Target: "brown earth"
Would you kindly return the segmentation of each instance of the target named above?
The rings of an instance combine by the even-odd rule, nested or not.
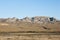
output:
[[[41,24],[35,23],[23,22],[18,22],[17,24],[15,23],[7,23],[5,22],[1,23],[0,21],[0,32],[14,32],[27,31],[35,31],[39,32],[43,31],[48,32],[55,32],[55,31],[59,32],[60,30],[60,22],[51,23]]]
[[[38,24],[40,23],[35,23],[25,22],[19,21],[21,22],[17,21],[19,22],[14,23],[16,22],[12,23],[8,22],[0,22],[0,40],[60,40],[60,22],[48,23],[50,22],[44,23],[42,23]]]

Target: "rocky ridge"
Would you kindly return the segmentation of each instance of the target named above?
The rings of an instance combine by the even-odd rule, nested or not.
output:
[[[0,22],[8,22],[13,23],[23,21],[21,22],[25,22],[36,23],[53,23],[57,21],[57,19],[53,17],[49,17],[41,16],[34,16],[36,17],[33,17],[29,18],[31,17],[26,17],[22,19],[14,18],[16,17],[10,18],[0,18]]]

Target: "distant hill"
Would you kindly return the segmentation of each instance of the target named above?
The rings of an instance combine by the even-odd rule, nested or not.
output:
[[[52,22],[56,22],[57,21],[56,18],[52,17],[40,16],[34,16],[36,17],[33,17],[29,18],[31,17],[26,17],[22,19],[14,18],[16,17],[10,18],[0,18],[0,22],[9,22],[7,23],[11,22],[9,23],[13,22],[14,23],[19,21],[20,23],[20,21],[24,22],[37,23],[45,23]]]
[[[56,32],[54,31],[59,32],[60,32],[60,21],[57,19],[53,17],[40,16],[34,16],[36,17],[33,17],[29,18],[31,17],[26,17],[22,19],[14,18],[16,17],[10,18],[0,18],[0,32],[15,32],[26,31],[30,31],[43,32],[41,31],[48,32]]]

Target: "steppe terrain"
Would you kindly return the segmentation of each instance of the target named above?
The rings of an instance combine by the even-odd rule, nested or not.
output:
[[[16,17],[10,18],[0,18],[0,40],[59,40],[60,38],[60,20],[57,19],[53,17],[37,16],[35,17],[31,17],[33,18],[26,17],[22,19],[14,18]]]

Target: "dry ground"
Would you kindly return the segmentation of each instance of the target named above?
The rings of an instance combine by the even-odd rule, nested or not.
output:
[[[0,40],[60,40],[60,35],[21,35],[19,36],[0,36]]]
[[[45,24],[41,24],[33,23],[24,22],[20,22],[16,24],[17,23],[1,23],[0,21],[0,32],[11,32],[24,31],[40,31],[38,32],[42,31],[46,31],[50,32],[53,31],[51,32],[56,31],[60,31],[60,22],[57,22],[53,24],[49,23]]]
[[[54,35],[50,34],[51,35],[45,34],[47,35],[42,34],[44,35],[39,34],[41,35],[36,34],[38,35],[26,35],[28,34],[24,35],[14,35],[15,33],[12,35],[6,33],[13,32],[18,32],[23,31],[23,32],[27,31],[31,32],[31,31],[39,32],[39,33],[43,31],[46,32],[60,32],[60,22],[58,22],[51,24],[52,23],[42,24],[32,23],[20,22],[21,23],[18,22],[17,24],[9,23],[1,23],[0,21],[0,34],[1,32],[0,36],[0,40],[60,40],[60,34],[58,35],[59,34]],[[2,33],[2,32],[8,32],[3,34]],[[33,33],[34,33],[35,32],[33,32]]]

